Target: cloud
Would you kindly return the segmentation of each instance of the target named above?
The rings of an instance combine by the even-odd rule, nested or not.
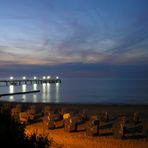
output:
[[[119,4],[119,8],[116,8],[114,13],[109,13],[115,5],[108,6],[107,4],[103,5],[102,3],[86,1],[86,5],[84,5],[84,1],[77,2],[73,2],[73,6],[70,2],[65,3],[61,2],[60,3],[46,1],[41,6],[37,5],[30,5],[29,1],[23,6],[21,5],[22,9],[27,8],[33,8],[29,10],[25,16],[24,13],[17,14],[13,11],[13,19],[10,19],[11,24],[6,23],[6,21],[2,20],[4,30],[0,29],[2,34],[0,37],[0,58],[1,60],[0,65],[8,65],[11,63],[15,64],[54,65],[70,63],[77,63],[90,64],[100,63],[119,64],[148,63],[148,32],[147,28],[148,24],[147,8],[141,4],[141,6],[133,6],[131,2],[127,7],[132,9],[126,12]],[[37,12],[39,7],[43,12]],[[36,18],[36,14],[40,14],[38,18]],[[28,17],[28,21],[25,20],[24,17]],[[17,5],[12,7],[17,9]],[[31,17],[35,19],[30,20]],[[14,19],[19,18],[17,21]],[[127,16],[128,12],[130,16]],[[6,18],[9,18],[7,14]]]

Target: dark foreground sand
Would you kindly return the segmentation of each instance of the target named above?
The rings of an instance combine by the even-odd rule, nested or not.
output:
[[[49,139],[52,138],[57,143],[53,144],[53,147],[63,146],[61,147],[72,148],[147,148],[148,146],[148,138],[146,137],[143,138],[138,136],[128,138],[123,140],[114,138],[113,135],[107,135],[103,134],[103,132],[107,132],[105,131],[101,131],[103,136],[90,137],[86,136],[85,131],[74,132],[68,133],[70,132],[65,132],[63,128],[56,129],[52,130],[50,130],[45,127],[44,126],[42,121],[40,121],[26,126],[26,133],[29,134],[36,132],[37,134],[41,134],[48,135]],[[97,113],[104,111],[108,111],[112,117],[113,117],[125,114],[131,114],[134,112],[138,112],[140,115],[141,120],[148,125],[148,105],[113,105],[93,104],[60,104],[40,103],[20,103],[14,102],[16,103],[10,102],[0,102],[0,105],[6,103],[11,104],[9,105],[14,106],[17,104],[21,104],[24,110],[29,106],[34,105],[37,107],[38,111],[42,111],[42,110],[45,106],[49,106],[53,109],[59,109],[63,108],[68,111],[75,111],[82,112],[84,109],[88,116],[99,114]]]

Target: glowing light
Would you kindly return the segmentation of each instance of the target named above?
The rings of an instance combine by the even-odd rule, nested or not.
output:
[[[27,78],[24,76],[21,78],[24,80]]]
[[[50,79],[50,76],[47,76],[47,79]]]
[[[37,79],[36,75],[35,77],[34,75],[34,79]]]
[[[46,76],[43,76],[43,79],[46,79]]]
[[[13,80],[15,78],[11,76],[10,79],[11,80]]]
[[[59,79],[58,75],[57,77],[56,75],[56,79]]]

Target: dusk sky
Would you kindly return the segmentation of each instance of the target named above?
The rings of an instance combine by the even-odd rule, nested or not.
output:
[[[0,0],[0,76],[19,75],[35,75],[33,74],[41,75],[45,74],[58,75],[62,77],[108,77],[125,77],[148,78],[148,0]]]

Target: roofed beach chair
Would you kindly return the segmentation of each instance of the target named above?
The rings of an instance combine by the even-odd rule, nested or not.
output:
[[[77,124],[78,126],[76,118],[72,117],[70,117],[64,120],[64,131],[68,132],[72,132],[77,131]]]
[[[89,123],[86,128],[86,136],[95,136],[99,134],[99,129],[100,121],[97,119],[91,119],[89,122]]]
[[[142,122],[134,124],[136,123],[132,122],[128,122],[130,121],[128,120],[124,117],[120,119],[119,119],[115,125],[114,126],[114,137],[123,139],[124,138],[130,136],[128,135],[132,136],[136,135],[144,133],[143,132],[143,126]]]
[[[36,110],[36,106],[32,105],[34,106],[30,106],[27,110],[28,117],[30,121],[34,121],[32,120],[36,119],[36,113],[37,115]]]
[[[48,129],[52,129],[52,130],[56,128],[63,127],[64,126],[64,122],[63,122],[61,114],[57,113],[59,112],[49,111],[51,112],[47,112],[49,113],[43,117],[43,121],[44,127],[45,125]]]
[[[16,119],[19,119],[19,114],[21,111],[21,106],[22,105],[18,104],[16,106],[11,109],[11,116]]]
[[[135,125],[140,123],[141,122],[140,119],[139,113],[135,112],[133,114],[132,122],[133,121]]]
[[[106,110],[105,112],[100,112],[98,117],[99,117],[100,122],[108,122],[109,120],[109,114]]]

